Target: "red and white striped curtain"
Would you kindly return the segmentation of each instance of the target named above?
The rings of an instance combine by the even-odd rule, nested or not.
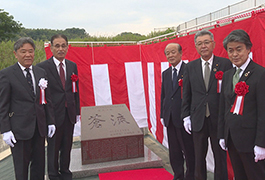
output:
[[[165,130],[160,119],[160,102],[161,80],[161,74],[169,65],[164,54],[164,49],[167,44],[173,42],[179,43],[183,49],[183,55],[182,60],[191,61],[199,57],[194,44],[194,34],[185,36],[179,37],[170,40],[144,45],[140,45],[124,46],[126,45],[107,47],[73,47],[70,45],[66,58],[73,61],[77,64],[79,73],[79,81],[81,101],[81,106],[109,105],[114,104],[126,104],[140,128],[144,127],[148,127],[151,132],[159,142],[167,146],[167,142]],[[265,13],[258,13],[247,19],[232,23],[228,25],[211,29],[215,39],[216,43],[214,54],[218,56],[227,57],[227,54],[222,45],[223,40],[233,29],[244,29],[250,36],[253,45],[252,50],[253,56],[253,60],[261,65],[265,66],[265,45],[264,41],[265,37]],[[48,59],[52,54],[49,47],[44,48]]]

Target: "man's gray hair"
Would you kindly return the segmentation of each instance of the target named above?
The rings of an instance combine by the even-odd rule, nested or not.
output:
[[[21,48],[24,44],[29,43],[34,49],[35,51],[35,45],[33,41],[30,37],[23,37],[19,39],[15,42],[14,47],[14,51],[17,52],[17,50]]]
[[[210,35],[211,38],[214,42],[214,37],[212,33],[210,31],[206,30],[200,30],[202,31],[198,31],[195,35],[194,40],[195,44],[196,42],[197,37],[206,35]]]
[[[170,43],[166,45],[164,52],[166,55],[166,48],[170,45],[178,45],[178,52],[181,53],[182,52],[182,48],[180,44],[176,43]]]
[[[230,33],[223,41],[223,46],[227,51],[227,44],[230,42],[238,42],[242,43],[246,45],[246,49],[251,49],[252,45],[252,43],[249,36],[244,30],[240,29],[236,30],[235,30]]]

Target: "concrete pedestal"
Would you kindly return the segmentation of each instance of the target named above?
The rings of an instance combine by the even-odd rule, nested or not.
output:
[[[70,170],[71,170],[73,174],[73,178],[79,178],[91,176],[96,175],[100,173],[128,170],[145,168],[162,167],[163,165],[161,158],[159,157],[153,152],[145,146],[144,147],[144,157],[114,161],[90,164],[82,165],[81,152],[81,148],[72,149],[71,155],[71,159]]]

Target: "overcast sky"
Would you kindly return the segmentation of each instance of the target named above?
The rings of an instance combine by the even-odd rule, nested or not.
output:
[[[128,32],[139,33],[143,35],[147,35],[156,28],[171,27],[175,27],[182,23],[221,9],[236,3],[241,2],[241,0],[158,0],[0,0],[0,9],[2,9],[14,16],[15,21],[21,22],[25,28],[33,28],[64,29],[73,27],[78,28],[84,28],[89,35],[104,36],[114,36],[123,32]]]

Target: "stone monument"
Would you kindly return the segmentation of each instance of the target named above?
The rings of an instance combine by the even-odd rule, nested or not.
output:
[[[81,147],[82,165],[87,164],[110,161],[126,159],[141,157],[144,157],[144,139],[143,134],[125,104],[120,104],[118,105],[97,106],[87,107],[82,107],[81,112]]]

